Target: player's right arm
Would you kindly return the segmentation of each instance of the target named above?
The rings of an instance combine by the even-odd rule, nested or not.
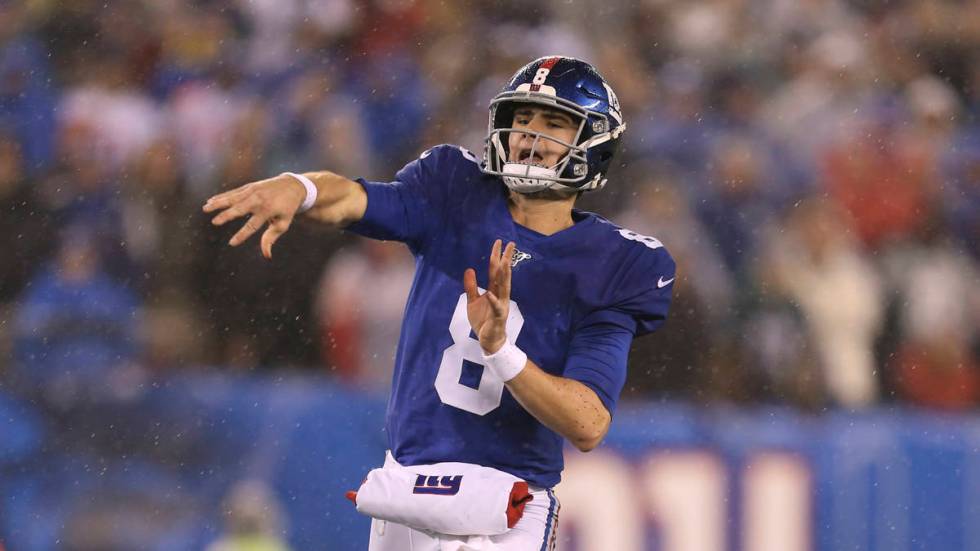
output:
[[[249,218],[229,242],[233,247],[243,243],[264,226],[268,225],[261,238],[261,251],[266,258],[271,258],[271,249],[276,240],[288,230],[306,195],[305,186],[294,177],[284,174],[269,179],[253,182],[209,198],[203,207],[205,213],[217,213],[211,223],[219,226],[244,216]],[[331,172],[324,171],[303,174],[318,188],[316,202],[303,215],[311,219],[334,226],[344,226],[362,220],[367,207],[367,195],[361,184]]]

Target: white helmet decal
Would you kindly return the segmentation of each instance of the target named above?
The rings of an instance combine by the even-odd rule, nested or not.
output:
[[[607,92],[610,108],[610,114],[618,123],[622,124],[623,122],[620,104],[617,96],[610,86],[605,82],[601,82]]]

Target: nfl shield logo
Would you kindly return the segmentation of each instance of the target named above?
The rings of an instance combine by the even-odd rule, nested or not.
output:
[[[529,260],[533,257],[528,253],[515,249],[514,254],[512,260],[512,268],[516,268],[519,263],[526,260]]]

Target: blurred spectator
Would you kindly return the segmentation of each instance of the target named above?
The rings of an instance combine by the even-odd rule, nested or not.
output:
[[[682,59],[669,62],[659,73],[662,93],[642,111],[631,115],[637,118],[636,127],[626,134],[628,142],[640,155],[668,162],[679,167],[688,174],[699,179],[710,151],[713,120],[708,119],[704,103],[705,97],[703,70],[689,60]],[[700,187],[691,190],[693,201],[701,200],[705,191]]]
[[[857,236],[871,249],[890,245],[916,230],[923,220],[922,205],[928,201],[928,192],[925,186],[925,167],[903,155],[888,143],[882,143],[883,137],[879,130],[867,129],[859,135],[854,133],[849,139],[836,143],[827,153],[824,165],[824,184],[831,195],[854,219]]]
[[[188,271],[196,254],[193,245],[199,237],[195,232],[198,205],[187,198],[187,185],[180,156],[175,144],[168,140],[159,140],[144,149],[121,178],[121,204],[124,238],[128,251],[147,279],[147,292],[151,295],[179,292],[189,288],[190,283]]]
[[[774,279],[779,289],[798,305],[819,358],[823,378],[829,395],[834,402],[846,407],[864,407],[875,403],[879,391],[873,345],[881,327],[883,307],[881,283],[875,269],[862,255],[849,230],[848,218],[834,204],[823,199],[816,198],[800,202],[789,215],[787,232],[776,237],[771,259]]]
[[[742,278],[748,266],[758,263],[757,245],[761,234],[770,223],[780,204],[776,195],[775,183],[771,180],[772,166],[767,153],[754,141],[743,135],[725,135],[715,140],[709,160],[708,184],[698,204],[697,211],[730,274],[738,279]]]
[[[339,85],[338,79],[325,70],[316,68],[297,75],[281,92],[282,99],[276,114],[277,131],[282,134],[282,139],[270,144],[271,154],[274,164],[280,167],[283,171],[306,167],[310,170],[326,167],[335,172],[352,177],[359,175],[371,176],[366,172],[373,167],[371,149],[368,145],[363,113],[363,109],[359,107],[355,97],[336,89]],[[374,168],[378,176],[382,173],[378,168]]]
[[[31,31],[30,13],[26,2],[1,2],[0,7],[0,125],[11,127],[23,147],[26,171],[33,173],[47,164],[52,155],[55,124],[55,104],[57,95],[49,65],[48,53]]]
[[[980,368],[976,347],[980,339],[980,270],[972,257],[960,254],[938,215],[933,215],[917,234],[917,240],[906,245],[894,258],[888,267],[899,294],[898,322],[903,340],[891,365],[891,375],[899,393],[910,402],[949,409],[960,409],[980,404]]]
[[[232,488],[223,505],[223,514],[225,522],[225,535],[206,547],[205,551],[288,551],[289,547],[282,536],[284,519],[281,509],[269,487],[259,480],[246,480],[238,483]]]
[[[88,227],[75,225],[64,229],[55,260],[34,278],[21,299],[16,318],[14,349],[18,377],[53,406],[66,409],[79,402],[129,392],[136,369],[133,364],[138,354],[139,301],[132,292],[112,281],[104,270],[96,243],[101,237]]]
[[[906,244],[887,267],[901,297],[899,314],[902,335],[914,341],[931,341],[944,340],[944,336],[951,336],[955,341],[969,342],[980,339],[980,271],[976,262],[970,257],[959,253],[940,218],[934,214],[916,235],[916,240]]]
[[[834,30],[855,28],[862,23],[854,7],[844,0],[774,0],[770,2],[755,2],[766,9],[766,16],[762,22],[765,27],[764,34],[778,44],[792,41],[794,36],[815,37]]]
[[[28,279],[47,258],[52,250],[53,223],[49,213],[37,198],[36,181],[26,173],[19,145],[13,136],[0,130],[0,250],[4,251],[5,262],[0,263],[0,310],[21,292]]]
[[[100,238],[94,242],[100,257],[100,263],[108,274],[120,282],[132,280],[136,275],[133,262],[125,243],[123,233],[122,203],[119,196],[118,173],[112,166],[104,144],[98,140],[95,129],[83,121],[60,127],[57,137],[57,160],[38,185],[38,195],[45,208],[51,211],[58,231],[70,223],[83,225]]]
[[[372,60],[358,67],[360,71],[354,77],[354,89],[364,102],[364,124],[367,131],[368,143],[376,158],[382,161],[392,173],[403,165],[406,159],[416,156],[422,149],[419,139],[419,132],[428,115],[429,95],[427,80],[423,78],[413,60],[402,54],[389,53],[384,60]]]
[[[11,335],[14,306],[12,301],[20,295],[34,273],[46,262],[52,251],[53,237],[55,233],[52,217],[36,195],[36,181],[26,173],[19,145],[14,137],[0,128],[0,250],[4,251],[4,262],[0,263],[0,382],[5,373],[11,353]]]
[[[980,62],[980,54],[974,52],[972,57],[966,65],[968,70],[967,81],[963,89],[966,95],[966,114],[965,119],[967,123],[977,127],[980,122]]]
[[[947,221],[957,247],[973,257],[975,262],[980,262],[980,239],[976,239],[980,232],[980,125],[971,131],[967,131],[960,135],[945,155],[942,190],[940,198],[943,216]]]
[[[965,410],[975,408],[980,404],[980,364],[963,339],[954,333],[910,341],[903,344],[891,365],[899,394],[908,402],[917,405],[948,410]]]
[[[210,88],[207,84],[218,81],[214,93],[221,94],[231,83],[229,76],[236,80],[242,58],[237,55],[239,43],[238,36],[242,21],[236,2],[194,2],[180,1],[164,3],[145,3],[154,9],[157,22],[154,26],[161,38],[160,55],[156,72],[152,78],[152,86],[157,97],[169,97],[182,87],[199,82]],[[202,116],[220,116],[223,111],[211,111],[204,109],[197,112]],[[218,102],[209,101],[200,106],[218,109],[222,107]],[[215,99],[213,95],[201,94],[204,100]]]
[[[60,124],[64,126],[84,126],[92,132],[89,139],[94,140],[100,150],[105,156],[102,160],[112,169],[116,169],[131,161],[155,141],[161,130],[163,119],[155,102],[138,88],[125,64],[125,59],[118,55],[106,55],[89,63],[93,70],[87,73],[85,80],[66,90],[58,108]]]
[[[896,131],[898,145],[911,157],[916,158],[927,167],[929,177],[935,178],[935,168],[946,151],[950,150],[956,137],[957,126],[956,122],[961,115],[961,106],[955,92],[945,81],[933,76],[920,76],[907,85],[903,99],[909,112],[909,124]]]
[[[724,352],[713,358],[713,371],[725,367],[730,373],[724,380],[732,381],[729,385],[715,388],[715,394],[725,397],[733,394],[744,402],[770,402],[790,404],[809,411],[824,409],[832,402],[832,396],[828,396],[827,383],[820,355],[823,351],[814,345],[815,336],[809,326],[805,313],[795,301],[778,290],[767,267],[763,265],[756,273],[758,280],[745,291],[737,308],[740,314],[736,327],[739,336],[728,340],[722,348]],[[739,388],[732,387],[740,382]]]
[[[848,131],[856,114],[863,112],[870,104],[870,90],[866,83],[871,77],[868,55],[865,45],[853,32],[845,28],[827,32],[812,41],[801,56],[787,55],[789,74],[780,83],[778,88],[768,99],[762,109],[763,122],[775,138],[789,145],[791,151],[806,162],[814,164],[818,151],[837,135]]]
[[[168,105],[168,117],[174,130],[181,154],[185,160],[185,170],[191,185],[188,189],[190,196],[202,201],[213,189],[208,186],[220,169],[217,159],[234,159],[238,157],[248,157],[248,151],[235,150],[235,146],[262,144],[264,140],[264,133],[243,134],[241,129],[248,124],[246,120],[250,106],[260,110],[248,95],[236,87],[238,76],[226,73],[214,83],[207,81],[194,81],[181,85],[174,93]]]
[[[143,361],[148,368],[165,369],[194,363],[202,356],[204,347],[202,324],[194,290],[201,264],[208,260],[202,257],[199,244],[204,228],[198,218],[199,204],[189,198],[181,157],[175,143],[162,138],[146,149],[127,171],[122,179],[122,229],[126,248],[136,265],[139,276],[135,283],[145,298],[145,323],[141,329],[145,350]]]
[[[320,325],[322,360],[329,368],[349,383],[372,390],[386,390],[390,384],[406,299],[413,281],[414,261],[401,244],[359,239],[356,247],[339,252],[326,267],[318,289],[317,312]]]

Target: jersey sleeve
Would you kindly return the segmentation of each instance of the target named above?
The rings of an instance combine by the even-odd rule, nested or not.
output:
[[[462,155],[457,147],[442,144],[426,151],[417,159],[409,163],[396,173],[395,180],[391,182],[375,182],[360,178],[356,180],[364,188],[367,195],[367,208],[362,219],[346,228],[352,232],[371,238],[405,242],[414,250],[419,249],[441,223],[446,208],[447,187],[452,180],[455,167],[452,156]]]
[[[646,250],[635,262],[624,279],[616,303],[610,308],[626,314],[636,321],[635,335],[638,336],[653,332],[663,324],[667,317],[672,297],[673,284],[676,276],[676,265],[670,254],[662,246],[656,249]]]
[[[628,354],[635,330],[636,322],[632,317],[625,313],[612,310],[599,310],[587,316],[578,324],[570,343],[563,376],[578,381],[593,390],[611,415],[615,412],[616,405],[626,379]]]
[[[655,331],[666,320],[676,271],[675,262],[662,246],[652,250],[648,245],[635,254],[617,281],[618,293],[614,303],[607,307],[595,310],[584,316],[576,325],[571,342],[563,376],[581,382],[594,391],[612,416],[626,379],[628,353],[634,337]]]

